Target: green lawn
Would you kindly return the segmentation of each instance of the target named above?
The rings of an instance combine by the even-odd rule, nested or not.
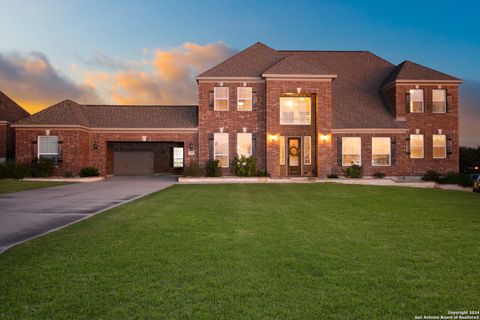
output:
[[[36,181],[32,181],[10,180],[0,180],[0,194],[16,192],[30,190],[34,189],[51,187],[56,186],[67,184],[68,183],[62,182]]]
[[[177,185],[10,250],[0,256],[0,319],[293,319],[414,319],[414,315],[440,315],[452,310],[479,310],[480,303],[480,194],[427,189],[355,186],[328,184],[269,185],[209,185],[195,186]]]

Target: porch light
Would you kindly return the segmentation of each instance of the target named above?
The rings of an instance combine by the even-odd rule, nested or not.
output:
[[[320,134],[320,141],[322,141],[324,143],[328,141],[329,137],[329,135],[327,134]]]
[[[269,134],[269,140],[270,138],[271,142],[275,142],[277,139],[277,135],[271,134]]]
[[[95,150],[99,149],[98,148],[98,146],[96,142],[95,141],[92,145],[92,148]]]

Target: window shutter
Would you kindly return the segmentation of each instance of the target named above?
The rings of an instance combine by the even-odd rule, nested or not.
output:
[[[209,110],[212,111],[214,110],[214,90],[209,90],[208,92]]]
[[[37,155],[38,149],[38,142],[36,140],[32,140],[31,145],[32,143],[32,160],[38,157],[38,153]]]
[[[214,133],[209,133],[209,140],[208,144],[209,150],[209,155],[210,159],[214,160]]]
[[[252,156],[255,157],[256,157],[257,150],[256,145],[257,147],[257,140],[256,133],[252,133]]]
[[[407,136],[406,139],[406,154],[409,155],[410,155],[410,136]]]
[[[337,164],[340,166],[342,166],[342,137],[338,137],[337,140]]]
[[[252,89],[252,111],[257,111],[258,98],[258,94],[256,90],[254,89]]]
[[[451,134],[446,136],[447,140],[447,147],[446,145],[447,151],[447,156],[450,157],[451,157],[451,156],[453,152],[452,142],[453,142]]]
[[[63,161],[63,149],[62,144],[63,146],[63,142],[64,141],[60,140],[58,142],[58,156],[57,161],[58,163],[62,163]]]
[[[452,98],[451,94],[447,93],[449,92],[447,90],[446,97],[446,111],[447,113],[451,113],[452,111]]]
[[[405,98],[405,109],[406,113],[410,113],[410,94],[411,93],[407,92]]]
[[[391,139],[391,164],[392,166],[396,164],[396,139],[397,138],[393,137]]]

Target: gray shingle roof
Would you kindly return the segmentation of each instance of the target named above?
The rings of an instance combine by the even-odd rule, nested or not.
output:
[[[0,92],[0,121],[4,121],[13,122],[17,121],[30,115],[30,114],[10,98],[1,91]]]

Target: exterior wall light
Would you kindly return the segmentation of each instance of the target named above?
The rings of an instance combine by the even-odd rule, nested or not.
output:
[[[329,135],[327,134],[320,134],[320,141],[322,141],[324,143],[328,141],[329,137]]]
[[[95,141],[92,146],[93,149],[96,150],[98,149],[98,145]]]
[[[277,135],[271,134],[270,133],[269,137],[271,141],[272,142],[278,141],[277,140]]]

